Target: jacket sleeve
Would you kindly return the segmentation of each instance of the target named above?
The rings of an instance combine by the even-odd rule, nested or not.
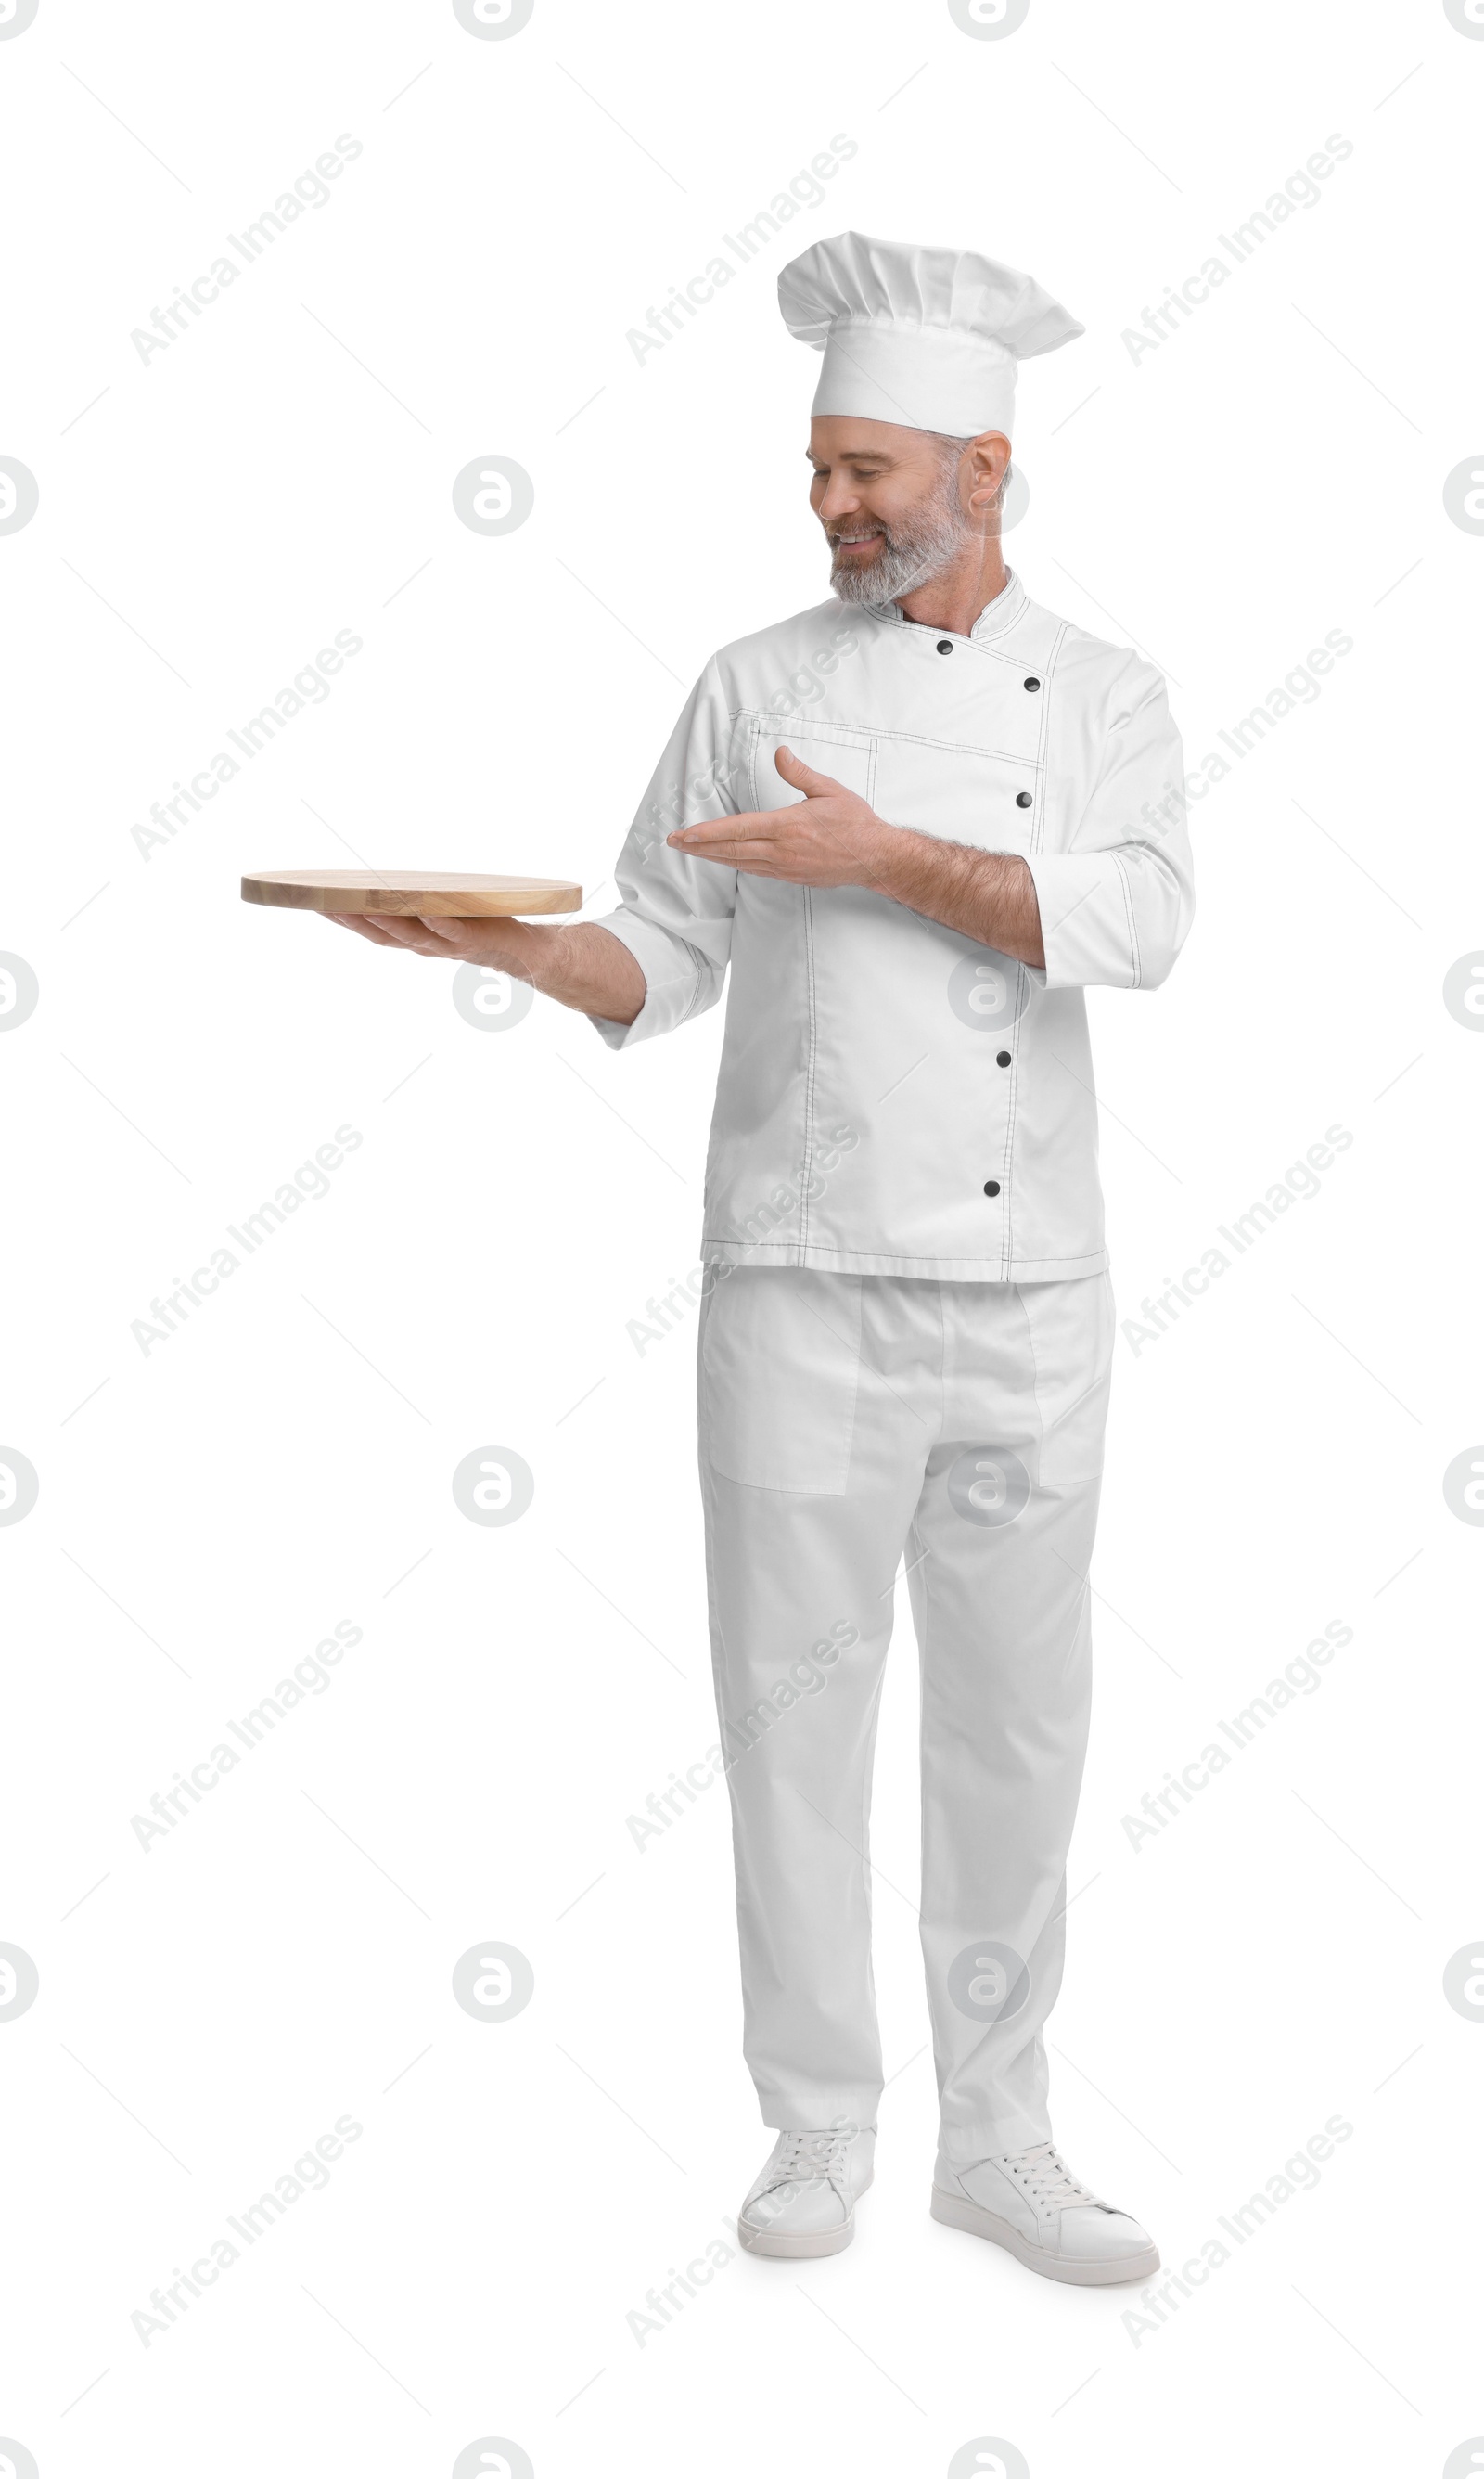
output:
[[[732,721],[715,658],[709,661],[686,703],[639,808],[615,870],[621,907],[597,922],[629,948],[645,975],[646,994],[638,1016],[627,1027],[594,1016],[589,1019],[611,1048],[619,1049],[672,1028],[714,1006],[720,995],[729,956],[736,899],[736,870],[673,850],[665,839],[678,828],[737,813],[742,805],[734,788]]]
[[[1168,977],[1191,926],[1195,901],[1181,743],[1169,710],[1164,681],[1151,667],[1131,656],[1089,717],[1100,738],[1101,748],[1071,751],[1064,780],[1093,782],[1080,815],[1071,819],[1063,848],[1026,856],[1036,886],[1045,956],[1044,985],[1052,989],[1079,986],[1155,987]],[[1071,731],[1088,730],[1072,698]]]

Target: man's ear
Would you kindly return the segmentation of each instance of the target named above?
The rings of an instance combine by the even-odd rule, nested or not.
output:
[[[1005,434],[990,430],[971,441],[969,451],[972,462],[972,477],[969,497],[971,511],[987,515],[996,508],[1000,491],[1011,462],[1011,444]]]

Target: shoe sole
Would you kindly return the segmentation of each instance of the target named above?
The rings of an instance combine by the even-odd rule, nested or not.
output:
[[[762,2256],[792,2260],[817,2259],[842,2252],[852,2243],[855,2233],[854,2205],[840,2228],[817,2232],[793,2233],[775,2231],[751,2232],[745,2219],[739,2218],[738,2233],[743,2250]],[[860,2191],[864,2193],[874,2180],[868,2179]]]
[[[930,2207],[931,2216],[937,2221],[997,2244],[1041,2276],[1075,2286],[1114,2286],[1144,2280],[1161,2267],[1157,2247],[1152,2244],[1137,2255],[1102,2262],[1085,2262],[1059,2256],[1031,2242],[1004,2219],[965,2197],[957,2197],[934,2185]]]

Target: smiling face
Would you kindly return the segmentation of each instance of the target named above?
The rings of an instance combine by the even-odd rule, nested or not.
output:
[[[845,602],[877,602],[900,599],[926,581],[982,557],[998,527],[998,490],[1011,453],[1008,440],[993,431],[971,442],[946,439],[935,433],[851,416],[815,416],[807,454],[814,473],[809,498],[832,549],[832,590]]]

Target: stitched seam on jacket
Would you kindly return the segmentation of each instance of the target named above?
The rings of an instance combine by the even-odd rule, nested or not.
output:
[[[800,1187],[801,1219],[795,1263],[802,1264],[809,1238],[809,1180],[812,1156],[817,1033],[812,888],[802,887],[804,924],[808,1037],[808,1055],[806,1071],[803,1160]]]
[[[1114,856],[1124,897],[1133,971],[1132,986],[1138,988],[1142,983],[1142,964],[1132,889],[1126,866],[1120,855],[1115,853]]]
[[[1020,1053],[1018,1048],[1013,1054],[1013,1062],[1010,1071],[1011,1086],[1008,1101],[1003,1170],[1003,1192],[1006,1200],[1002,1219],[1002,1240],[1001,1258],[1002,1275],[1007,1279],[1014,1259],[1013,1227],[1016,1204],[1016,1186],[1012,1176]],[[1017,999],[1028,977],[1026,965],[1018,962]]]
[[[1021,579],[1014,580],[1019,587],[1019,600],[997,625],[992,637],[981,639],[969,635],[965,642],[980,652],[992,652],[996,649],[1000,640],[1031,623],[1036,616],[1044,617],[1030,596]],[[908,639],[916,632],[924,638],[938,633],[926,624],[910,623],[894,604],[890,607],[865,606],[880,626],[898,628]]]
[[[818,1243],[821,1253],[852,1259],[890,1258],[896,1262],[932,1264],[960,1263],[982,1265],[990,1263],[988,1255],[975,1256],[936,1251],[931,1254],[892,1249],[847,1250],[826,1243]],[[702,1245],[713,1245],[748,1251],[755,1257],[762,1257],[773,1248],[797,1251],[799,1242],[749,1241],[743,1235],[703,1231]],[[1094,1250],[1079,1250],[1061,1257],[1046,1256],[1025,1261],[1037,1264],[1069,1264],[1091,1265],[1094,1259],[1108,1254],[1105,1241]],[[1033,1279],[1025,1276],[1015,1279]]]
[[[1039,855],[1044,851],[1046,798],[1046,764],[1056,664],[1067,631],[1065,623],[1058,627],[1044,668],[1044,687],[1040,720],[1036,770],[1041,796],[1033,824],[1029,849]],[[1008,1100],[1004,1173],[1004,1187],[1007,1202],[1003,1217],[1001,1262],[1002,1273],[1007,1279],[1014,1261],[1013,1227],[1017,1202],[1017,1188],[1013,1175],[1014,1146],[1022,1044],[1015,1049]],[[1019,971],[1024,977],[1027,968],[1021,963]],[[1018,998],[1024,984],[1018,984]]]
[[[1041,658],[1033,652],[1027,655],[1023,646],[1012,651],[1000,640],[989,644],[970,638],[968,642],[968,651],[988,660],[1000,663],[1008,670],[1023,672]]]
[[[883,728],[879,735],[880,739],[929,749],[939,749],[1020,768],[1034,775],[1041,772],[1041,760],[1002,749],[943,738],[923,733]]]
[[[868,743],[872,747],[884,741],[943,751],[1002,763],[1036,773],[1041,772],[1041,760],[1005,750],[884,727],[851,723],[832,725],[823,717],[812,730],[808,724],[796,725],[792,732],[779,729],[775,736],[792,747],[793,737],[839,741],[842,746],[857,747]],[[765,728],[779,721],[756,710],[742,709],[742,713],[753,715],[755,731],[760,739]],[[753,788],[756,795],[756,777],[754,768]]]
[[[706,981],[710,958],[703,958],[702,965],[688,974],[676,973],[652,982],[646,973],[646,1006],[652,995],[671,990],[678,986],[687,986],[689,994],[674,1021],[675,1030],[695,1012]],[[689,941],[680,940],[692,954],[695,952]],[[681,933],[668,933],[680,938]]]
[[[690,996],[682,1011],[675,1021],[675,1030],[690,1019],[697,1012],[705,981],[705,976],[698,974],[694,977]]]
[[[1067,630],[1065,623],[1057,630],[1045,667],[1036,769],[1044,783],[1046,772],[1051,712],[1056,664]],[[1044,791],[1035,823],[1031,849],[1040,854],[1044,848],[1045,802]]]
[[[865,739],[870,737],[877,727],[825,716],[785,717],[775,710],[742,706],[737,710],[739,718],[746,718],[754,722],[759,730],[766,727],[776,729],[778,738],[792,745],[792,736],[795,731],[801,736],[829,736],[833,734],[860,733]]]

